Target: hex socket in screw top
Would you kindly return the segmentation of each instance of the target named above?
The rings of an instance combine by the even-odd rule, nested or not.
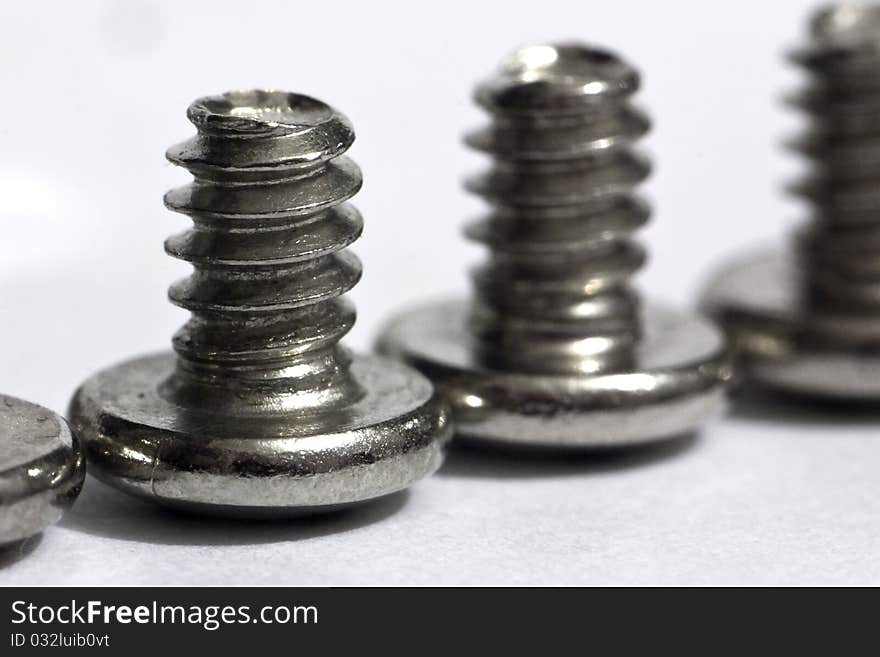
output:
[[[490,125],[469,135],[466,142],[494,160],[487,172],[470,180],[467,187],[491,204],[490,214],[467,228],[467,236],[489,248],[489,260],[473,273],[474,298],[419,307],[391,320],[378,347],[423,371],[446,393],[453,406],[458,431],[463,437],[500,443],[545,446],[612,446],[644,442],[688,433],[723,403],[723,385],[730,376],[725,341],[719,331],[704,319],[656,305],[643,306],[630,280],[645,259],[632,234],[648,219],[649,209],[633,190],[649,174],[649,164],[632,146],[649,128],[648,118],[629,102],[639,85],[638,72],[612,52],[580,44],[545,44],[521,48],[503,63],[498,73],[476,87],[476,100],[491,116]]]
[[[193,228],[166,241],[166,252],[193,265],[192,275],[170,287],[170,300],[191,311],[191,318],[173,337],[174,352],[138,358],[98,373],[83,384],[70,404],[72,430],[83,440],[92,473],[108,483],[167,505],[203,512],[239,515],[285,515],[349,505],[400,490],[437,469],[450,431],[448,408],[425,377],[408,367],[380,357],[353,355],[339,343],[355,321],[354,308],[343,295],[357,283],[362,269],[357,258],[344,249],[362,233],[361,215],[347,201],[361,188],[360,169],[343,154],[355,139],[351,124],[343,115],[313,97],[279,91],[251,90],[198,99],[189,108],[188,117],[198,130],[197,136],[168,150],[167,159],[192,171],[195,181],[165,194],[166,207],[192,217]]]
[[[820,10],[811,20],[809,42],[791,55],[792,60],[808,72],[810,84],[790,102],[809,117],[808,132],[791,146],[811,162],[811,172],[791,190],[810,204],[813,216],[797,233],[788,250],[764,250],[732,262],[717,273],[704,291],[702,306],[721,323],[731,338],[745,383],[811,397],[860,401],[880,399],[880,168],[880,6],[845,4]]]

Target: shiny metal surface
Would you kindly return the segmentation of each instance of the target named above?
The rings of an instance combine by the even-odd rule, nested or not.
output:
[[[503,62],[498,73],[477,87],[475,99],[491,116],[490,124],[466,137],[469,145],[492,156],[490,169],[468,181],[468,188],[491,204],[490,214],[467,228],[467,236],[489,247],[490,257],[473,275],[475,293],[472,302],[421,308],[392,321],[380,342],[380,349],[418,367],[450,393],[461,435],[487,440],[545,445],[603,445],[642,442],[689,431],[721,404],[723,385],[729,376],[723,338],[708,322],[662,310],[645,314],[631,280],[646,258],[632,234],[648,220],[649,209],[633,190],[649,174],[649,164],[633,147],[649,128],[648,118],[630,103],[640,83],[637,71],[611,52],[579,44],[547,44],[521,48]]]
[[[746,380],[791,392],[843,399],[880,399],[877,358],[880,341],[880,130],[880,6],[844,4],[819,11],[811,20],[809,43],[792,54],[792,60],[805,69],[810,79],[806,89],[792,99],[792,104],[809,115],[808,131],[791,146],[811,162],[810,173],[791,190],[811,204],[812,212],[808,223],[798,231],[789,252],[753,254],[724,268],[713,278],[703,296],[703,307],[723,324],[738,352]]]
[[[698,317],[650,306],[646,310],[642,336],[633,354],[633,368],[596,374],[538,374],[488,369],[479,358],[468,323],[468,304],[463,301],[452,301],[416,308],[392,320],[379,348],[410,363],[429,376],[448,397],[455,412],[457,430],[464,437],[509,444],[602,447],[645,442],[684,434],[724,406],[724,391],[718,383],[728,377],[725,342],[714,326]]]
[[[343,155],[355,138],[349,120],[322,102],[300,94],[254,89],[199,99],[187,111],[199,134],[167,151],[169,160],[192,171],[195,181],[165,194],[166,207],[192,217],[193,228],[166,240],[166,252],[193,264],[193,275],[170,286],[169,299],[193,313],[173,339],[174,355],[166,354],[132,360],[96,374],[80,388],[70,406],[71,426],[84,443],[93,474],[113,485],[167,504],[210,513],[245,515],[287,514],[346,505],[400,490],[439,467],[450,430],[447,408],[423,376],[396,363],[352,354],[338,343],[355,322],[355,309],[342,295],[357,283],[361,270],[359,260],[344,249],[361,234],[360,213],[346,201],[361,188],[359,167]]]
[[[727,330],[739,362],[739,369],[752,383],[805,396],[867,401],[880,398],[880,321],[873,317],[840,319],[827,317],[812,311],[803,292],[803,278],[794,255],[780,251],[764,251],[740,258],[719,271],[709,283],[704,294],[704,306]]]
[[[8,396],[0,395],[0,545],[9,544],[33,536],[57,521],[74,502],[80,491],[85,474],[84,463],[78,442],[73,438],[65,421],[48,409]]]

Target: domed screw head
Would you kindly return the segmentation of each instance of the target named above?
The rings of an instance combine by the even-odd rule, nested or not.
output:
[[[193,264],[194,274],[170,287],[169,298],[193,314],[173,339],[174,352],[133,359],[96,374],[81,386],[70,406],[72,428],[83,441],[93,474],[112,485],[167,505],[207,513],[250,516],[295,514],[332,509],[396,492],[438,469],[450,430],[448,409],[426,378],[410,368],[381,357],[353,355],[338,342],[354,323],[354,307],[342,296],[360,279],[360,262],[345,248],[360,236],[362,221],[357,209],[345,202],[361,188],[360,169],[343,155],[355,137],[349,120],[326,104],[309,96],[269,90],[252,90],[202,98],[191,105],[188,115],[199,131],[195,137],[168,150],[168,159],[192,171],[196,180],[165,195],[166,206],[193,218],[193,228],[166,241],[166,251]]]
[[[0,546],[16,543],[39,533],[59,520],[71,506],[80,492],[85,474],[84,461],[77,441],[72,435],[65,420],[45,408],[8,396],[0,395]]]
[[[857,401],[880,400],[880,170],[880,95],[880,6],[847,4],[821,10],[811,19],[808,44],[793,53],[791,59],[807,71],[812,83],[790,102],[810,116],[809,131],[791,146],[811,161],[813,171],[791,190],[812,205],[812,218],[796,235],[788,249],[764,249],[735,260],[715,273],[701,296],[704,310],[719,321],[729,335],[737,357],[743,384],[811,398]]]
[[[649,173],[649,164],[632,146],[649,128],[648,118],[628,102],[640,83],[637,72],[613,52],[579,44],[545,44],[523,48],[504,61],[498,73],[477,87],[476,101],[491,114],[491,124],[467,137],[468,144],[494,158],[490,170],[468,182],[468,188],[490,203],[490,215],[466,229],[468,236],[490,248],[490,260],[474,272],[474,299],[423,305],[392,319],[379,342],[380,350],[418,368],[448,395],[461,437],[503,444],[560,447],[602,447],[644,443],[688,433],[723,405],[724,386],[730,375],[725,340],[710,321],[651,303],[644,309],[629,280],[643,264],[644,254],[631,235],[648,219],[649,209],[632,191]]]

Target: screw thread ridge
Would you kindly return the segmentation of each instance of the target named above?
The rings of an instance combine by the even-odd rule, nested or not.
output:
[[[493,158],[489,170],[467,181],[466,187],[492,205],[489,215],[466,228],[466,236],[490,248],[490,258],[472,274],[476,295],[470,325],[480,357],[491,366],[508,370],[553,374],[611,371],[629,366],[640,335],[639,299],[630,279],[644,265],[645,253],[632,236],[649,218],[649,206],[634,193],[634,187],[647,177],[651,167],[632,145],[650,129],[647,117],[629,103],[639,84],[637,72],[612,53],[578,44],[534,45],[517,51],[503,64],[499,73],[476,88],[476,100],[491,116],[490,125],[467,136],[466,143]]]
[[[793,193],[811,204],[812,214],[807,225],[798,233],[796,242],[808,305],[817,312],[841,316],[870,316],[880,314],[880,74],[880,5],[841,5],[817,13],[812,21],[810,43],[792,54],[792,60],[806,70],[810,78],[807,88],[792,99],[792,103],[807,115],[809,123],[805,134],[790,146],[810,161],[810,171],[804,179],[792,186]]]
[[[362,186],[359,167],[343,155],[355,138],[349,120],[325,104],[307,96],[274,91],[254,90],[198,99],[189,108],[188,117],[197,127],[197,136],[168,150],[168,160],[191,171],[195,180],[166,194],[165,206],[192,218],[193,227],[165,241],[166,253],[193,264],[193,274],[169,287],[169,300],[191,312],[191,318],[172,338],[178,366],[164,386],[164,393],[184,403],[213,396],[233,410],[289,410],[333,406],[355,399],[362,393],[349,374],[350,355],[338,342],[355,323],[355,310],[342,295],[357,283],[362,272],[359,260],[344,249],[360,236],[363,222],[357,210],[347,202]]]

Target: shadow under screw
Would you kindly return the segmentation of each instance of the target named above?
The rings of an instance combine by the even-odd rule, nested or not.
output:
[[[880,429],[880,402],[867,400],[835,400],[798,395],[780,391],[755,388],[737,390],[732,399],[730,418],[736,421],[762,421],[793,425],[802,424],[841,426],[877,425]]]
[[[10,567],[36,550],[42,541],[42,533],[8,544],[0,546],[0,570]]]
[[[514,447],[502,448],[469,441],[455,441],[449,450],[445,464],[438,472],[438,476],[505,479],[514,478],[533,478],[603,473],[648,466],[669,459],[699,446],[700,438],[697,433],[688,433],[656,443],[615,448],[576,449],[566,450],[531,447]]]
[[[384,520],[404,507],[409,497],[408,491],[401,491],[378,499],[331,512],[284,519],[258,520],[242,520],[200,516],[173,510],[120,493],[92,477],[88,477],[78,502],[59,524],[65,528],[100,537],[165,545],[242,545],[305,540],[350,531]]]

